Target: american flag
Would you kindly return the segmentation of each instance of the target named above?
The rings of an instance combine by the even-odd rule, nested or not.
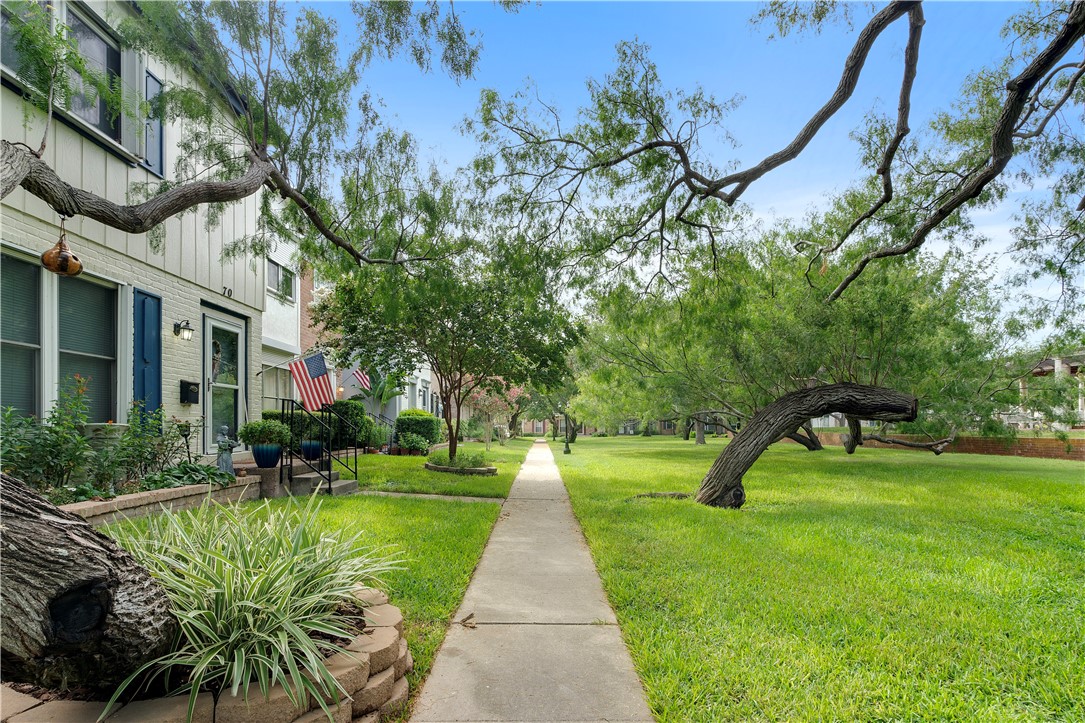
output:
[[[352,373],[364,390],[371,390],[371,383],[369,375],[359,367],[354,369]]]
[[[326,404],[331,405],[334,401],[334,392],[324,357],[322,353],[318,353],[290,363],[289,367],[292,377],[301,397],[304,408],[309,411],[318,411]]]

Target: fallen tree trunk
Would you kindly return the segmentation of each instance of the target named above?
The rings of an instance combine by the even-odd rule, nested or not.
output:
[[[752,417],[715,461],[702,482],[696,496],[698,502],[712,506],[738,508],[745,502],[745,492],[742,483],[743,476],[770,444],[796,430],[810,419],[833,413],[843,413],[853,418],[886,421],[913,421],[917,413],[917,400],[910,395],[884,388],[846,383],[840,383],[799,390],[785,395],[765,407]]]
[[[8,682],[28,682],[54,689],[84,687],[109,691],[140,665],[168,651],[176,626],[165,592],[135,558],[80,517],[60,510],[16,479],[0,473],[0,523],[3,535],[0,547],[3,562],[0,602],[3,677]]]

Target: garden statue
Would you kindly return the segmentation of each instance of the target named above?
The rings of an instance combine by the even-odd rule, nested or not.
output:
[[[229,438],[229,429],[227,425],[220,426],[220,431],[216,438],[216,445],[218,450],[217,465],[219,469],[230,474],[234,473],[233,469],[232,450],[240,445],[240,443]]]

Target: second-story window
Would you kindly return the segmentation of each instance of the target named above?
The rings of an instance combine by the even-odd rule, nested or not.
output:
[[[293,302],[295,293],[294,286],[295,273],[274,261],[267,259],[267,288],[271,291],[288,301]]]
[[[147,168],[160,176],[164,176],[162,119],[158,117],[148,117],[145,124],[145,164]],[[145,78],[145,97],[148,102],[153,102],[161,92],[162,82],[148,71]]]
[[[121,52],[115,42],[110,38],[91,21],[77,13],[69,10],[67,19],[72,37],[80,54],[88,66],[97,72],[105,75],[111,85],[114,85],[121,74]],[[72,99],[71,112],[99,130],[110,138],[119,141],[121,137],[121,120],[119,114],[112,114],[105,99],[88,81],[84,81],[84,93],[74,95]]]

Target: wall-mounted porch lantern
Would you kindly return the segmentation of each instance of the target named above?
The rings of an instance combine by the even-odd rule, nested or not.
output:
[[[173,332],[175,336],[179,336],[184,341],[190,341],[193,336],[193,329],[187,319],[183,321],[174,323]]]

